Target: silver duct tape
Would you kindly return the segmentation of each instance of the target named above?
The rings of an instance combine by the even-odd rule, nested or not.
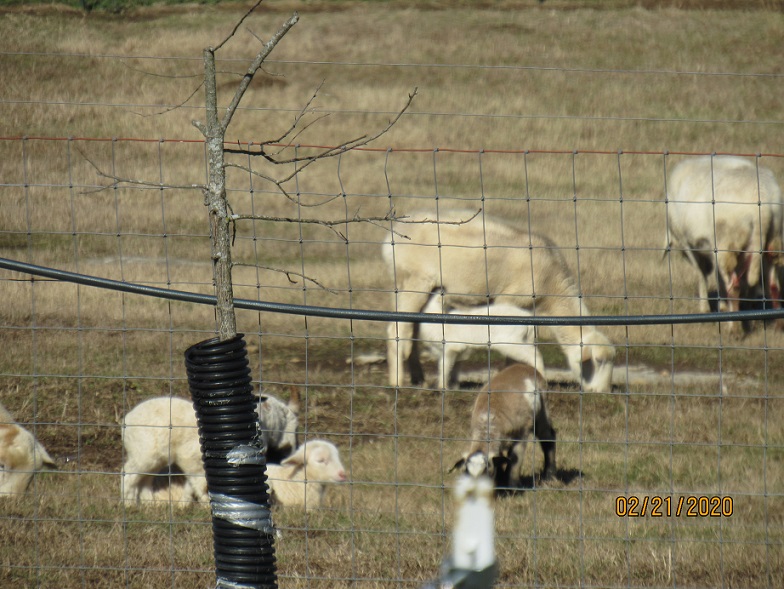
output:
[[[216,583],[216,589],[257,589],[258,585],[251,585],[240,583],[226,579],[218,577]]]
[[[263,449],[255,446],[247,445],[240,445],[229,451],[226,455],[226,460],[233,465],[246,465],[250,464],[261,465],[266,465],[266,458]]]
[[[272,535],[276,532],[269,507],[238,499],[227,495],[210,493],[212,516],[216,517],[242,527],[253,529]]]

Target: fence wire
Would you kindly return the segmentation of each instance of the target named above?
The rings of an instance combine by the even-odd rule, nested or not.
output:
[[[298,395],[300,439],[326,438],[338,446],[350,480],[328,487],[322,508],[311,511],[277,507],[279,583],[284,587],[381,586],[415,587],[432,578],[449,546],[453,517],[451,469],[469,446],[471,412],[479,388],[506,365],[491,326],[534,326],[547,375],[546,402],[557,433],[557,468],[554,480],[540,481],[541,459],[535,443],[525,446],[522,487],[500,493],[495,502],[500,587],[778,587],[783,583],[782,478],[784,403],[780,363],[784,336],[777,325],[784,311],[751,297],[740,312],[699,313],[698,274],[676,249],[666,249],[669,202],[665,194],[674,164],[696,154],[422,149],[418,150],[359,150],[296,176],[285,193],[260,180],[268,172],[253,156],[234,156],[228,196],[235,214],[234,274],[239,330],[246,334],[257,389],[285,400]],[[0,375],[0,400],[17,423],[33,434],[56,464],[41,467],[28,486],[0,499],[0,527],[15,552],[4,556],[0,576],[10,586],[170,587],[210,583],[213,573],[208,510],[185,500],[124,504],[120,484],[127,455],[122,443],[122,419],[136,404],[156,396],[188,397],[182,351],[215,332],[206,212],[191,173],[204,166],[204,145],[199,142],[3,139],[3,151],[13,162],[0,185],[0,291],[5,302],[0,328],[5,348]],[[382,242],[425,244],[415,233],[427,226],[441,253],[458,251],[467,269],[489,285],[488,269],[470,266],[471,245],[448,240],[445,225],[392,224],[389,212],[401,218],[421,210],[433,220],[468,211],[486,228],[495,218],[553,240],[547,247],[521,247],[523,256],[558,253],[574,280],[580,312],[518,316],[458,311],[425,317],[401,304],[413,295],[427,299],[432,290],[404,280],[409,270],[399,258],[393,275],[382,258]],[[388,347],[399,333],[386,326],[421,321],[486,330],[485,340],[459,359],[457,381],[445,389],[436,387],[439,355],[422,352],[424,385],[411,385],[407,366],[399,387],[390,383]],[[571,351],[587,349],[589,341],[557,342],[559,326],[600,327],[615,349],[610,387],[594,392],[570,364]],[[538,301],[573,297],[536,279]],[[780,156],[755,154],[744,159],[779,171]],[[183,486],[180,472],[154,480],[170,493]],[[504,245],[489,248],[513,257],[521,253]],[[298,157],[316,148],[297,146]]]

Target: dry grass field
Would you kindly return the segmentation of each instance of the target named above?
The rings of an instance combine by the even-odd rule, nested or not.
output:
[[[218,53],[220,101],[224,107],[260,44],[296,9],[301,17],[252,84],[226,137],[241,145],[279,138],[319,88],[289,147],[272,148],[281,160],[382,130],[416,88],[411,110],[369,148],[317,162],[291,178],[284,194],[266,179],[295,173],[294,164],[273,166],[249,155],[229,155],[229,197],[234,213],[329,221],[423,209],[474,208],[549,235],[559,243],[593,315],[696,313],[696,277],[681,257],[663,258],[666,172],[687,153],[755,154],[783,180],[784,16],[780,2],[505,1],[491,2],[265,2]],[[784,332],[759,324],[746,334],[730,333],[727,323],[606,327],[618,353],[612,393],[584,393],[564,375],[565,359],[543,329],[541,349],[556,378],[548,384],[551,415],[558,432],[558,480],[495,500],[501,587],[784,587]],[[192,119],[204,120],[201,51],[225,38],[248,6],[189,6],[107,16],[54,7],[6,10],[0,18],[0,257],[149,285],[213,294],[206,209],[197,185],[205,180],[204,146]],[[188,395],[182,351],[215,333],[212,308],[42,280],[3,270],[0,274],[0,402],[39,437],[59,466],[35,477],[27,495],[0,498],[0,588],[209,587],[215,583],[209,511],[204,507],[122,506],[119,493],[123,457],[119,424],[130,407],[156,394]],[[434,577],[451,540],[453,475],[447,472],[464,448],[475,389],[389,388],[385,364],[363,364],[361,357],[385,352],[384,323],[238,311],[238,326],[249,342],[254,380],[284,400],[296,386],[303,400],[300,422],[305,436],[328,438],[339,445],[351,482],[329,490],[326,508],[310,514],[275,508],[280,587],[416,587]],[[349,223],[336,227],[259,220],[236,223],[234,294],[245,299],[357,309],[389,310],[393,285],[379,256],[384,224]],[[730,497],[734,510],[729,517],[617,517],[618,496]],[[461,364],[479,376],[504,365],[504,359],[484,352]],[[531,451],[532,473],[542,459]],[[112,187],[110,177],[132,180]]]

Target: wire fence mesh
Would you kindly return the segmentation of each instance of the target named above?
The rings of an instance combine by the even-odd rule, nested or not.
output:
[[[693,156],[661,153],[410,150],[382,150],[347,152],[315,171],[293,176],[296,189],[283,193],[258,180],[262,165],[247,155],[234,158],[229,197],[236,218],[234,294],[249,303],[238,311],[238,325],[250,345],[252,374],[259,390],[286,400],[297,391],[302,439],[326,438],[338,445],[350,482],[330,486],[320,510],[275,509],[281,586],[417,586],[432,578],[448,546],[453,515],[450,469],[469,445],[471,409],[479,387],[507,363],[493,346],[481,346],[459,363],[458,383],[439,390],[436,358],[423,356],[426,386],[390,385],[387,362],[387,323],[404,295],[419,292],[405,283],[402,262],[391,275],[380,253],[390,234],[403,243],[417,227],[356,220],[424,210],[432,218],[445,219],[456,211],[478,212],[484,228],[501,218],[522,231],[547,234],[573,276],[579,297],[616,349],[611,389],[593,392],[584,386],[569,363],[570,344],[558,343],[546,317],[499,322],[538,323],[537,343],[547,370],[547,402],[557,433],[558,465],[554,481],[539,481],[539,449],[527,445],[522,488],[498,497],[495,506],[501,586],[648,587],[780,586],[782,579],[782,394],[779,364],[783,334],[775,326],[776,311],[751,315],[747,329],[706,315],[684,324],[676,315],[697,313],[697,273],[677,251],[664,251],[668,222],[665,189],[673,164]],[[3,579],[14,586],[92,586],[167,587],[210,583],[213,573],[208,510],[197,504],[125,505],[120,498],[124,454],[121,426],[124,415],[141,401],[156,396],[188,396],[182,351],[214,333],[214,312],[210,306],[57,280],[16,267],[1,274],[3,362],[1,400],[15,420],[35,436],[57,465],[34,476],[28,489],[3,498],[0,525],[14,552],[4,552]],[[213,294],[205,209],[188,173],[204,160],[204,145],[195,141],[3,139],[3,152],[15,162],[0,186],[1,241],[5,259],[104,279],[207,296]],[[446,240],[439,249],[459,252],[467,269],[489,283],[488,267],[471,267],[469,247]],[[779,155],[745,156],[754,166],[780,167]],[[539,298],[567,296],[539,281]],[[635,321],[634,316],[667,316],[673,320]],[[510,281],[514,268],[499,269]]]

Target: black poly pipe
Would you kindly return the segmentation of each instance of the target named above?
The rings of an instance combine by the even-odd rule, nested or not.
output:
[[[771,320],[784,318],[784,308],[772,309],[683,314],[596,316],[485,316],[383,311],[326,307],[234,299],[234,308],[263,312],[273,312],[305,316],[372,321],[480,325],[528,325],[543,326],[586,325],[605,326],[688,324],[733,321]],[[160,298],[213,306],[217,305],[215,296],[118,281],[45,267],[0,257],[0,268],[88,286]]]
[[[212,513],[214,548],[216,567],[217,589],[242,588],[258,589],[277,588],[274,530],[270,514],[264,450],[259,428],[256,398],[253,394],[251,375],[243,335],[239,334],[233,338],[222,342],[215,338],[201,342],[187,349],[185,353],[186,370],[197,421]]]

